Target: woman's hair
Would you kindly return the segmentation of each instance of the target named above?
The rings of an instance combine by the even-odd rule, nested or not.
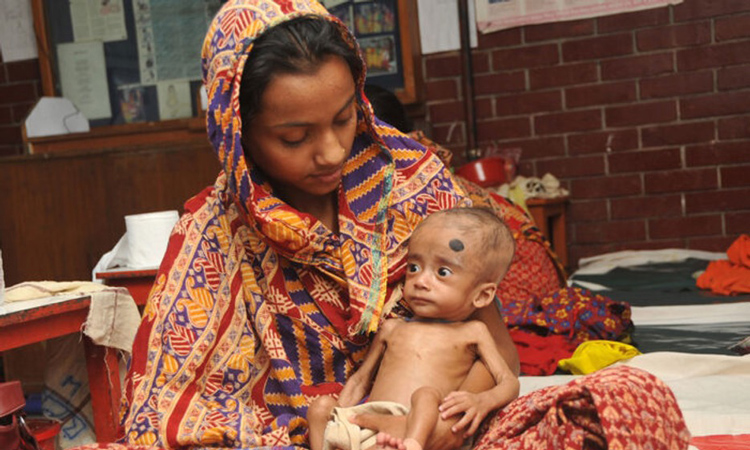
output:
[[[273,77],[279,74],[313,73],[328,56],[339,56],[347,63],[356,82],[363,69],[362,62],[356,49],[346,41],[342,35],[342,27],[320,16],[309,15],[295,18],[274,27],[264,33],[254,42],[243,72],[240,89],[240,110],[243,123],[246,127],[254,117],[260,113],[262,96]]]

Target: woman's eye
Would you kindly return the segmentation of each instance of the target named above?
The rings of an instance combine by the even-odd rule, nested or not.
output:
[[[305,141],[306,137],[306,136],[301,137],[303,138],[297,139],[290,139],[282,138],[281,140],[284,145],[290,147],[295,147],[300,145]]]
[[[452,274],[452,272],[449,268],[443,267],[442,267],[438,269],[437,272],[440,277],[446,277]]]
[[[334,123],[339,126],[343,126],[348,124],[351,120],[353,116],[354,115],[349,115],[348,117],[335,120],[335,122]]]

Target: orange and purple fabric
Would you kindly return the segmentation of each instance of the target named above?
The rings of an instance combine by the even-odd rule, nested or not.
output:
[[[357,135],[338,190],[339,234],[332,233],[314,217],[295,210],[276,196],[270,184],[243,154],[238,92],[243,69],[256,37],[279,22],[305,14],[321,15],[335,23],[350,46],[359,47],[347,28],[313,0],[229,0],[210,24],[202,54],[204,81],[208,94],[207,131],[224,169],[214,184],[187,202],[184,214],[174,229],[136,337],[124,390],[120,444],[98,444],[83,448],[205,448],[246,449],[264,447],[307,448],[306,406],[318,395],[338,392],[365,355],[370,340],[383,318],[410,313],[401,302],[400,289],[405,271],[406,241],[420,220],[436,210],[477,203],[490,206],[511,225],[518,243],[518,253],[500,288],[502,302],[544,297],[564,285],[548,245],[519,207],[456,180],[429,144],[425,146],[374,118],[371,107],[362,93],[365,69],[356,74],[360,94]],[[569,405],[581,408],[591,419],[579,429],[614,430],[627,421],[640,425],[629,428],[643,440],[652,435],[640,420],[642,408],[621,415],[617,393],[601,385],[601,397],[589,396]],[[627,379],[649,388],[635,394],[635,405],[653,405],[647,411],[662,422],[669,442],[676,442],[686,434],[675,402],[647,374],[629,370]],[[488,437],[513,424],[528,424],[529,430],[518,430],[522,436],[533,428],[529,419],[583,386],[600,386],[595,377],[571,387],[546,390],[546,402],[519,400],[491,422]],[[548,419],[544,436],[577,431],[573,423],[562,426]],[[502,444],[486,443],[483,448],[502,448]],[[532,446],[519,448],[544,448],[541,439]],[[619,321],[621,317],[607,315],[604,319]],[[613,374],[610,385],[620,388]]]

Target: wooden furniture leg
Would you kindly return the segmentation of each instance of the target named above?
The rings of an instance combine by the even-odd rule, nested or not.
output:
[[[117,436],[119,404],[121,388],[119,373],[119,363],[116,349],[95,345],[88,337],[84,336],[84,346],[91,397],[94,414],[94,425],[98,442],[115,442]]]

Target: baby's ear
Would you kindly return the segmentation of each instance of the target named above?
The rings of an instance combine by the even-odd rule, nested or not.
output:
[[[479,285],[473,300],[473,304],[475,308],[480,309],[485,307],[489,305],[494,299],[497,288],[497,284],[493,282],[487,282]]]

